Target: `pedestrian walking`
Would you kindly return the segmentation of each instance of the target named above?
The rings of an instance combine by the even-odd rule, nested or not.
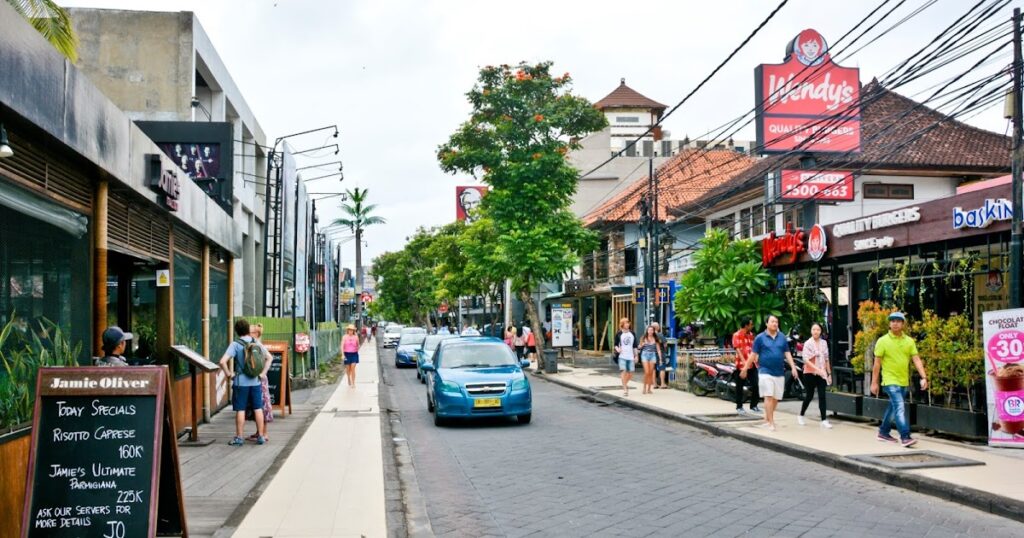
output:
[[[614,349],[619,367],[624,397],[628,397],[629,393],[629,389],[628,384],[631,380],[635,368],[636,348],[637,341],[635,335],[630,329],[630,323],[628,318],[622,318],[619,323],[619,331],[616,333],[614,341]]]
[[[269,386],[268,374],[273,362],[272,356],[261,341],[263,330],[263,325],[259,323],[254,324],[250,324],[250,335],[263,349],[264,355],[269,359],[265,361],[264,368],[259,377],[261,384],[261,390],[263,398],[264,434],[263,436],[265,441],[269,441],[269,436],[267,433],[268,424],[273,422],[273,409]],[[246,412],[246,419],[251,420],[255,422],[255,415],[254,410],[250,407]],[[247,438],[252,441],[257,441],[259,435],[258,431]]]
[[[513,337],[513,350],[514,348],[518,360],[522,360],[524,356],[526,345],[526,338],[524,328],[521,324],[520,326],[516,328]]]
[[[655,322],[653,325],[659,337],[659,358],[656,364],[656,383],[654,388],[659,389],[669,389],[667,382],[668,372],[672,370],[671,359],[665,347],[664,335],[659,323]]]
[[[803,380],[805,395],[797,420],[800,425],[805,425],[804,417],[816,390],[818,394],[821,428],[832,428],[831,424],[826,417],[826,389],[831,383],[831,369],[827,342],[821,336],[823,327],[818,323],[813,323],[811,327],[811,337],[803,344],[802,355],[804,361]]]
[[[359,356],[358,352],[360,343],[359,339],[356,335],[356,330],[355,326],[350,324],[346,328],[346,334],[342,339],[342,348],[344,360],[346,379],[350,388],[354,388],[356,379],[356,367],[359,361]]]
[[[789,364],[791,373],[795,379],[799,375],[789,349],[787,338],[779,332],[779,321],[776,316],[772,315],[767,319],[766,330],[755,337],[752,349],[740,373],[741,379],[745,379],[748,375],[751,365],[755,363],[759,364],[758,385],[759,391],[765,400],[765,422],[762,426],[772,431],[776,431],[774,412],[779,401],[783,398],[785,382],[785,363]]]
[[[510,325],[505,329],[504,339],[505,343],[510,349],[515,350],[514,342],[515,334],[515,327]]]
[[[263,347],[255,343],[251,335],[248,320],[240,319],[233,324],[236,338],[225,351],[219,363],[222,370],[228,378],[232,380],[232,408],[236,415],[236,435],[228,444],[235,446],[244,445],[243,434],[246,410],[251,407],[253,410],[257,427],[257,444],[265,444],[265,428],[263,412],[263,395],[258,372],[254,372],[256,376],[246,374],[245,360],[256,354],[263,355]],[[234,369],[228,369],[228,362],[234,359]]]
[[[643,385],[642,394],[651,394],[655,379],[655,363],[661,359],[660,339],[655,325],[651,324],[646,327],[644,334],[638,345],[643,372]]]
[[[754,339],[752,318],[744,318],[740,328],[732,335],[732,346],[736,353],[736,369],[733,374],[736,390],[735,398],[736,404],[736,413],[740,415],[746,414],[742,408],[745,397],[745,386],[749,387],[751,395],[749,406],[751,412],[761,414],[758,405],[760,399],[758,371],[758,366],[756,360],[749,368],[745,379],[740,374],[752,350]]]
[[[877,440],[894,443],[899,442],[903,447],[910,447],[916,443],[916,439],[911,438],[909,422],[904,404],[909,397],[910,373],[909,367],[911,360],[920,376],[920,389],[926,390],[928,385],[926,372],[913,338],[903,332],[906,321],[904,313],[894,312],[888,316],[890,331],[877,340],[874,347],[874,355],[875,359],[872,370],[871,394],[878,396],[880,388],[889,396],[889,404],[881,422],[877,436]],[[894,422],[900,436],[898,441],[890,433]]]
[[[531,329],[527,327],[524,329],[525,335],[525,341],[526,347],[525,352],[528,360],[533,360],[536,356],[537,351],[536,342],[536,336]]]
[[[102,349],[105,356],[97,361],[97,366],[111,366],[122,367],[129,366],[129,364],[123,355],[127,346],[127,341],[133,339],[133,335],[124,331],[116,326],[110,326],[102,334]]]

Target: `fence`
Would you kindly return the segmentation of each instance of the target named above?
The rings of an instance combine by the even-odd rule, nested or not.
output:
[[[689,381],[693,372],[693,366],[695,362],[725,363],[734,363],[736,355],[735,349],[730,348],[708,347],[704,348],[679,348],[677,352],[677,369],[682,375],[678,376],[676,382],[684,386],[689,390]]]

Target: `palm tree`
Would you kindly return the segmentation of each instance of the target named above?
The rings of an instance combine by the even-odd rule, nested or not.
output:
[[[360,190],[357,186],[354,190],[346,190],[348,203],[341,203],[341,209],[349,216],[340,218],[334,220],[331,225],[346,226],[354,232],[356,244],[356,285],[357,293],[363,291],[363,278],[361,258],[362,238],[363,231],[367,226],[386,223],[385,218],[371,215],[377,204],[365,204],[367,197],[367,189]],[[362,324],[362,300],[357,296],[357,325],[361,330]]]
[[[7,0],[10,5],[23,17],[28,20],[37,31],[73,63],[77,61],[78,38],[74,30],[70,16],[67,11],[52,0]]]

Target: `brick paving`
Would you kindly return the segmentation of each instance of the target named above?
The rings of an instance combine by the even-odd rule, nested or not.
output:
[[[580,398],[578,393],[533,378],[534,416],[530,426],[497,420],[435,428],[425,403],[425,390],[411,369],[390,372],[394,396],[434,535],[444,537],[473,536],[854,536],[903,534],[917,536],[1020,536],[1020,523],[866,479],[617,406],[603,407]],[[385,354],[381,359],[387,369],[394,363]]]

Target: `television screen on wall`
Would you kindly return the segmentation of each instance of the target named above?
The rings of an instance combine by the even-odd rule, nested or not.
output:
[[[234,146],[232,138],[233,128],[230,122],[137,121],[136,125],[202,189],[223,208],[230,213],[232,211]]]

